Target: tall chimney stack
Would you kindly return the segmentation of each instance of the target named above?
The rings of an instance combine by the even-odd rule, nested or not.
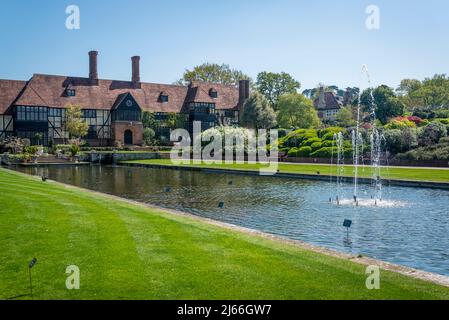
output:
[[[137,88],[140,88],[140,56],[134,56],[131,58],[132,62],[132,81],[133,85]]]
[[[249,98],[250,94],[250,87],[249,80],[239,80],[239,102],[243,103],[245,100]]]
[[[98,79],[97,60],[98,52],[96,51],[90,51],[89,54],[89,78],[92,85],[97,85],[98,83]]]

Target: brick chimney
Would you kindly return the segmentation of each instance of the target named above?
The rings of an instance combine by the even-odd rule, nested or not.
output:
[[[134,56],[130,59],[132,60],[132,82],[135,88],[140,88],[140,56]]]
[[[239,83],[239,102],[242,103],[247,99],[249,98],[250,94],[250,85],[249,80],[240,80]]]
[[[91,51],[87,54],[89,54],[89,78],[92,85],[98,85],[98,79],[97,60],[98,52],[96,51]]]

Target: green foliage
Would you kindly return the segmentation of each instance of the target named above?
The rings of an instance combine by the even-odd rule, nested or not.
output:
[[[144,129],[143,134],[143,141],[146,146],[151,146],[154,144],[155,140],[155,133],[153,129],[148,127]]]
[[[424,161],[435,160],[449,160],[449,142],[445,140],[441,143],[432,145],[411,150],[405,153],[398,154],[395,158],[397,159],[404,160]],[[446,138],[441,138],[444,139]]]
[[[24,152],[30,155],[36,155],[38,153],[39,149],[37,146],[29,146],[24,148]]]
[[[373,90],[371,88],[367,89],[362,93],[361,98],[361,104],[366,112],[368,112],[374,106],[377,119],[380,120],[384,125],[388,119],[394,117],[402,115],[404,111],[404,103],[397,97],[395,95],[394,91],[389,86],[382,85]]]
[[[416,126],[416,124],[412,121],[404,119],[402,120],[393,119],[387,124],[383,127],[387,130],[396,129],[415,128]]]
[[[145,111],[142,115],[142,123],[144,128],[150,128],[154,130],[158,127],[158,122],[155,118],[155,114],[153,112],[149,112]]]
[[[438,143],[439,141],[442,137],[446,137],[448,135],[447,131],[448,131],[446,126],[442,123],[438,121],[432,121],[428,126],[421,128],[420,127],[418,131],[419,145],[422,146],[427,146]]]
[[[315,142],[311,144],[311,147],[313,151],[314,151],[318,150],[322,148],[322,142]]]
[[[323,141],[319,138],[317,137],[314,137],[310,138],[306,140],[301,144],[304,146],[310,146],[314,143],[318,142],[320,143]]]
[[[242,125],[249,128],[256,129],[268,129],[272,128],[276,126],[276,115],[268,100],[259,92],[254,92],[244,103],[242,118]]]
[[[260,72],[257,77],[256,86],[257,90],[263,94],[267,99],[276,111],[278,110],[278,100],[281,96],[285,94],[296,93],[301,86],[299,82],[295,80],[292,76],[287,73],[283,72],[279,73],[265,72]]]
[[[352,108],[348,106],[344,107],[342,107],[338,113],[336,115],[336,124],[343,127],[348,127],[355,126],[356,124],[356,120],[353,114]]]
[[[399,93],[402,94],[401,100],[404,102],[408,110],[415,112],[422,110],[429,112],[436,112],[441,109],[449,109],[449,78],[444,74],[436,74],[431,78],[427,78],[423,81],[408,79],[403,80],[399,88]],[[449,117],[448,115],[442,117]]]
[[[186,70],[181,80],[177,80],[177,84],[184,85],[188,85],[192,81],[196,81],[216,83],[228,85],[237,85],[240,80],[250,79],[250,77],[246,75],[240,70],[232,69],[229,65],[225,64],[207,63],[194,67],[192,70]]]
[[[387,150],[394,154],[407,151],[418,146],[418,137],[417,130],[413,128],[405,128],[401,130],[399,129],[389,129],[384,131],[384,135],[386,143]]]
[[[70,152],[72,156],[73,157],[77,155],[80,151],[80,147],[78,145],[74,144],[73,143],[70,147]]]
[[[295,92],[296,93],[285,94],[279,97],[277,104],[278,111],[277,116],[278,124],[283,127],[294,128],[315,128],[320,126],[321,122],[311,100],[300,94]]]
[[[318,131],[318,136],[321,137],[322,140],[333,140],[335,134],[341,133],[345,133],[346,131],[346,129],[345,128],[337,127],[327,127],[329,128],[322,129]]]
[[[297,153],[297,157],[309,157],[313,150],[312,147],[306,146],[299,148]]]
[[[77,105],[69,104],[65,111],[65,120],[64,125],[65,131],[67,131],[71,137],[80,138],[86,136],[88,132],[89,126],[87,122],[82,119],[82,112],[81,107]]]

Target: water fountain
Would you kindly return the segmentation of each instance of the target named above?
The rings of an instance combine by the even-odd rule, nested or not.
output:
[[[370,75],[366,66],[362,66],[362,72],[366,75],[370,92],[370,102],[369,107],[371,130],[369,137],[370,155],[370,169],[372,173],[372,178],[373,193],[371,196],[373,206],[382,201],[381,159],[383,142],[385,141],[383,134],[376,126],[375,120],[376,116],[375,112],[376,108],[372,87]],[[356,127],[351,131],[352,149],[353,151],[352,160],[354,168],[353,173],[353,204],[359,205],[358,185],[359,183],[359,172],[360,164],[363,165],[364,145],[364,141],[362,133],[360,129],[361,121],[360,117],[361,111],[361,93],[360,91],[357,106],[357,116]],[[344,157],[344,141],[342,133],[339,133],[334,136],[334,145],[336,146],[338,158],[337,159],[337,190],[336,199],[338,205],[342,203],[343,195]],[[333,165],[333,155],[330,163]]]

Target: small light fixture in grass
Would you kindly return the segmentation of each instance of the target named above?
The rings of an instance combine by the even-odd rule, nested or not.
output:
[[[165,190],[166,194],[167,193],[171,192],[171,187],[166,187]]]
[[[220,208],[224,208],[224,202],[219,202],[218,207]]]
[[[37,259],[35,258],[33,258],[30,262],[28,268],[29,266],[29,274],[30,290],[30,295],[33,299],[32,282],[32,277],[31,270],[35,265],[37,263]]]

